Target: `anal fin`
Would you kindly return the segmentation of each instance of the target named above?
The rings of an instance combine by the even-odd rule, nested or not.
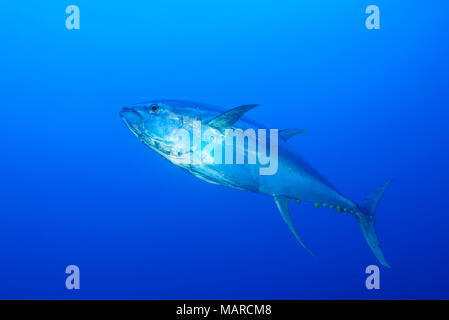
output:
[[[288,201],[286,198],[278,196],[274,196],[274,199],[279,210],[283,218],[290,230],[303,247],[313,256],[313,254],[307,247],[300,238],[295,229],[292,222],[289,212],[288,205]]]

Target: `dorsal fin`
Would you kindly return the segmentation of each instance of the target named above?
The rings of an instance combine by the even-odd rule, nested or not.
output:
[[[278,133],[281,138],[285,141],[286,141],[293,136],[299,134],[303,134],[308,132],[306,131],[293,128],[287,128],[289,129],[284,129],[279,131]]]
[[[258,104],[250,104],[248,105],[243,105],[232,109],[222,113],[216,117],[207,122],[207,126],[208,125],[215,128],[220,130],[231,127],[234,123],[238,121],[246,112],[258,106]]]

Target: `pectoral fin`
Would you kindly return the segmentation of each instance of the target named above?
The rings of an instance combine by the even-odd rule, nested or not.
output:
[[[293,136],[300,134],[307,133],[307,131],[297,129],[293,128],[288,128],[290,129],[284,129],[279,131],[278,133],[281,138],[285,141],[286,141]]]
[[[313,256],[312,252],[309,250],[300,238],[297,233],[294,227],[290,217],[288,206],[288,201],[286,198],[282,197],[274,196],[274,199],[279,210],[284,220],[288,226],[290,230],[303,247]]]
[[[258,106],[258,104],[250,104],[248,105],[244,105],[234,108],[223,113],[214,118],[207,122],[207,126],[208,125],[217,129],[221,131],[232,126],[236,122],[248,111]]]

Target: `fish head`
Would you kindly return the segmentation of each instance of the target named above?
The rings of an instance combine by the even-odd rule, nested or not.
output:
[[[176,153],[178,148],[179,140],[177,132],[185,126],[184,122],[186,117],[182,110],[171,104],[163,101],[151,101],[124,107],[120,112],[120,117],[131,131],[146,145],[164,156],[168,157]]]

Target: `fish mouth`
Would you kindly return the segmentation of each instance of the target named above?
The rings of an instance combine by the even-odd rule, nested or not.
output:
[[[138,139],[143,141],[144,139],[143,137],[144,123],[142,115],[136,110],[131,108],[125,107],[119,112],[120,117],[127,127]]]
[[[142,122],[142,117],[140,113],[136,110],[131,108],[125,107],[123,107],[119,114],[122,119],[126,119],[129,117],[138,117]]]
[[[123,107],[119,114],[121,118],[127,126],[131,129],[140,127],[140,129],[144,129],[144,121],[142,115],[136,110],[132,108],[124,107]]]

